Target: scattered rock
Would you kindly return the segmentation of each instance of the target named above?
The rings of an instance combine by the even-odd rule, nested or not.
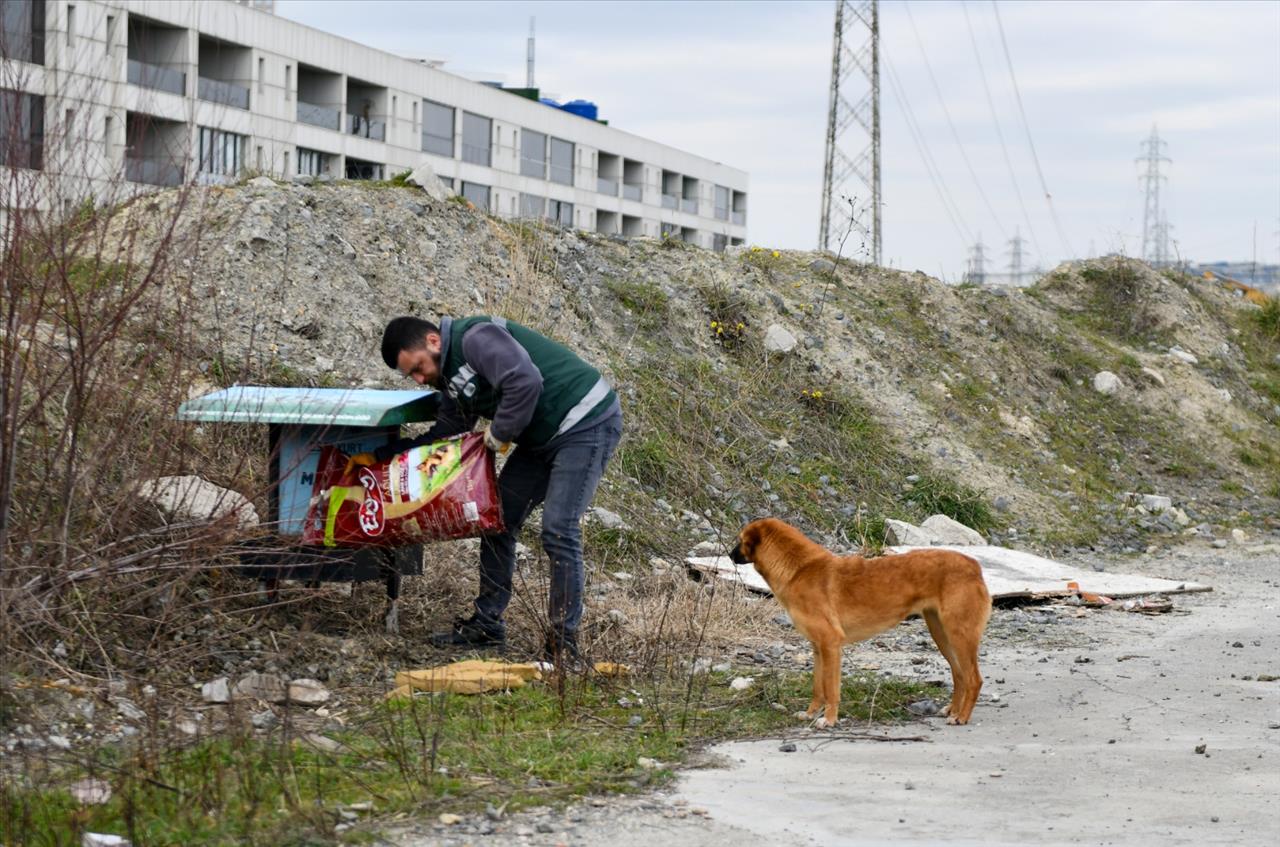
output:
[[[792,333],[778,324],[772,324],[767,328],[764,340],[764,347],[767,352],[786,354],[791,352],[796,348],[798,341]]]
[[[730,683],[730,688],[736,691],[743,691],[749,688],[753,685],[754,681],[753,677],[735,677]]]
[[[940,710],[938,703],[931,698],[927,698],[910,703],[906,707],[911,714],[919,716],[933,716],[938,714]]]
[[[1109,371],[1104,370],[1097,373],[1093,378],[1093,386],[1094,390],[1101,394],[1109,396],[1115,394],[1121,389],[1122,385],[1121,381],[1117,375]]]
[[[594,520],[607,529],[626,529],[626,524],[621,516],[603,507],[595,506],[590,509],[589,513]]]
[[[796,752],[797,748],[796,744],[792,742],[784,742],[779,747],[779,752],[788,753]]]
[[[331,696],[331,692],[317,680],[305,678],[299,678],[291,681],[288,685],[287,698],[290,702],[305,705],[317,705],[327,702]]]
[[[146,717],[146,713],[130,700],[125,698],[117,698],[113,701],[118,713],[127,720],[138,721],[143,721]]]
[[[72,797],[79,803],[83,805],[98,805],[107,803],[111,799],[112,791],[110,784],[104,780],[93,778],[84,778],[71,784],[68,789]]]
[[[231,699],[229,681],[225,676],[206,683],[202,685],[201,690],[202,699],[206,702],[211,703],[228,703]]]
[[[253,672],[243,677],[235,684],[232,693],[235,700],[260,700],[272,703],[280,703],[286,701],[288,694],[285,681],[277,675]]]
[[[1155,513],[1159,513],[1169,509],[1173,506],[1171,498],[1164,496],[1149,494],[1144,494],[1141,498],[1141,505],[1150,512]]]
[[[450,813],[441,813],[438,817],[438,822],[446,826],[453,826],[459,824],[463,819],[461,815]]]
[[[450,192],[437,176],[429,163],[423,160],[409,175],[406,179],[407,183],[421,187],[426,194],[433,199],[442,201],[448,198]]]
[[[930,541],[928,534],[918,527],[908,522],[894,519],[885,519],[885,541],[887,545],[898,546],[930,546]]]
[[[248,180],[247,185],[257,188],[275,188],[279,187],[275,180],[267,176],[258,176]]]
[[[961,523],[945,515],[937,514],[925,520],[920,527],[930,538],[932,544],[962,546],[983,545],[987,543],[981,534]]]
[[[197,476],[183,475],[162,477],[144,482],[139,490],[139,498],[152,503],[172,520],[183,523],[201,523],[231,520],[238,529],[250,529],[259,525],[259,518],[251,502],[238,493],[215,485]]]

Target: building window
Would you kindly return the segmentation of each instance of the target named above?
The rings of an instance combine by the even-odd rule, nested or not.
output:
[[[3,58],[44,65],[45,2],[18,2],[14,0],[3,0],[0,4],[0,54]]]
[[[416,100],[411,103],[412,127],[416,130],[418,126],[418,113],[419,105]]]
[[[475,206],[480,211],[489,212],[490,187],[474,183],[463,181],[461,195]],[[465,134],[464,136],[464,151],[465,149]]]
[[[422,150],[450,158],[454,157],[455,109],[428,100],[423,102]]]
[[[265,58],[258,58],[258,93],[261,94],[265,92]]]
[[[264,150],[262,145],[257,145],[256,148],[255,169],[260,173],[262,172],[264,163]]]
[[[445,186],[452,190],[454,186],[454,181],[452,177],[437,177]]]
[[[574,209],[573,204],[568,202],[549,199],[547,204],[546,219],[562,226],[572,227],[574,220]]]
[[[546,135],[525,128],[520,147],[520,175],[535,177],[541,179],[546,179]]]
[[[286,101],[292,100],[292,82],[293,70],[292,65],[285,65],[284,82],[284,92]]]
[[[573,185],[574,144],[570,142],[555,138],[550,139],[550,181],[567,185]]]
[[[492,123],[491,119],[464,111],[462,127],[462,161],[487,166],[491,166],[491,153]],[[487,192],[485,209],[487,210]]]
[[[718,233],[713,233],[712,240],[712,247],[715,252],[722,252],[726,249],[728,242],[728,238],[726,235]]]
[[[112,15],[106,15],[106,22],[105,51],[108,57],[114,56],[114,52],[116,39],[116,27],[117,17]]]
[[[0,165],[39,170],[43,168],[43,139],[44,97],[0,88]]]
[[[353,158],[348,156],[346,160],[345,175],[348,180],[382,180],[384,176],[384,168],[383,164]]]
[[[76,18],[76,6],[68,4],[67,9],[66,30],[65,34],[66,38],[66,45],[69,47],[74,45]]]
[[[243,160],[247,143],[247,136],[206,127],[199,127],[199,169],[201,173],[230,177],[235,177],[241,172],[244,166]]]
[[[104,117],[103,152],[110,165],[113,158],[114,150],[114,139],[113,141],[114,125],[113,118],[110,114]]]
[[[519,215],[523,218],[541,218],[545,210],[545,198],[535,195],[520,193],[520,210]]]
[[[316,177],[330,173],[331,155],[320,151],[298,147],[297,152],[297,175]]]
[[[728,220],[729,218],[731,195],[730,189],[723,186],[715,185],[714,214],[715,218],[722,220]]]
[[[397,122],[398,104],[398,97],[394,94],[392,97],[392,105],[390,119],[390,123],[392,127],[395,127]]]
[[[287,150],[283,152],[283,174],[287,177],[290,173],[290,154]]]

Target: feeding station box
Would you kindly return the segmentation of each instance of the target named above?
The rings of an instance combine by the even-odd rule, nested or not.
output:
[[[322,446],[334,445],[349,455],[374,450],[399,438],[401,425],[434,420],[440,397],[434,389],[394,390],[234,386],[183,402],[177,413],[178,420],[193,422],[267,424],[269,436],[269,523],[276,537],[241,554],[242,573],[259,578],[272,592],[281,577],[313,582],[343,580],[358,581],[385,578],[394,609],[401,574],[421,574],[422,545],[391,548],[331,548],[300,545]]]

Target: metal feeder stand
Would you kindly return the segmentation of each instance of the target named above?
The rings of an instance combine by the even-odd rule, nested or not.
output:
[[[440,397],[436,390],[397,390],[294,388],[235,386],[184,402],[176,415],[180,420],[198,422],[268,424],[269,434],[269,522],[275,537],[257,541],[241,557],[240,574],[257,579],[267,598],[275,599],[280,579],[295,579],[313,585],[326,581],[385,580],[388,599],[386,626],[388,633],[398,633],[398,601],[402,576],[422,573],[422,546],[332,548],[300,545],[322,445],[336,445],[345,453],[370,452],[400,437],[400,425],[434,420]]]

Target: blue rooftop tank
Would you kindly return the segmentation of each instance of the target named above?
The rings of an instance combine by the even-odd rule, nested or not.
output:
[[[560,103],[559,103],[553,99],[543,97],[545,98],[539,98],[539,102],[550,107],[560,109],[558,108],[562,108]]]
[[[593,102],[579,99],[567,102],[561,106],[563,110],[587,119],[593,121],[597,120],[598,114],[598,106]]]

